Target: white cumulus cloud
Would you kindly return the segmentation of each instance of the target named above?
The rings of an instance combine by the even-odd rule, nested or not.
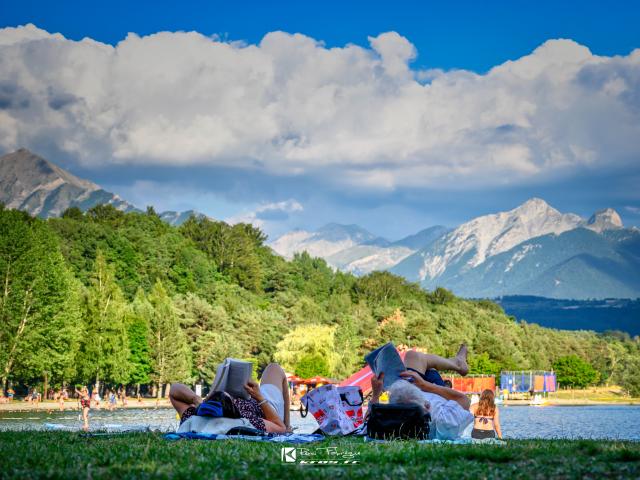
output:
[[[268,222],[281,222],[287,220],[292,213],[299,213],[304,211],[303,205],[294,199],[290,199],[284,201],[261,204],[252,211],[244,212],[229,218],[225,220],[230,224],[243,223],[247,223],[252,224],[257,227],[264,228]]]
[[[391,190],[404,187],[477,186],[516,184],[578,170],[632,166],[640,153],[640,49],[625,56],[603,57],[570,40],[549,40],[527,56],[498,65],[483,75],[468,71],[415,71],[409,62],[418,54],[410,41],[393,31],[369,38],[370,49],[352,45],[328,49],[321,42],[301,34],[269,33],[256,45],[227,42],[192,32],[162,32],[142,38],[132,33],[114,47],[87,38],[78,42],[29,26],[0,29],[0,148],[6,151],[21,147],[62,151],[85,166],[112,164],[206,165],[256,170],[272,175],[313,175],[327,182],[365,190]]]

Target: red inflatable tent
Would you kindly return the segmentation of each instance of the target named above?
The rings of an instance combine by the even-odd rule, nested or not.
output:
[[[362,390],[365,396],[371,389],[371,381],[372,371],[368,365],[363,368],[346,379],[341,382],[338,386],[359,386]],[[403,361],[407,352],[408,351],[400,351],[399,354]]]

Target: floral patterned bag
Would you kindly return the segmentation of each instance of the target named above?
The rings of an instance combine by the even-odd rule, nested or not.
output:
[[[363,396],[362,391],[358,386],[339,387],[332,385],[325,385],[312,390],[302,397],[301,401],[307,412],[311,412],[323,432],[328,435],[347,435],[352,433],[363,424]]]

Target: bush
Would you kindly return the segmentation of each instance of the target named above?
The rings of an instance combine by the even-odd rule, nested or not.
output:
[[[469,372],[472,374],[486,374],[499,375],[502,369],[500,364],[494,360],[489,357],[488,353],[484,352],[479,355],[470,356],[468,361],[469,367]]]
[[[295,374],[300,377],[305,378],[310,378],[317,375],[326,377],[330,375],[330,369],[326,358],[318,354],[313,354],[309,355],[304,355],[298,362],[295,368]]]
[[[640,397],[640,360],[633,358],[625,363],[625,368],[621,376],[621,387],[630,395],[636,397]]]
[[[431,297],[433,303],[441,305],[445,305],[451,303],[455,298],[454,294],[450,291],[442,287],[438,287],[432,292]]]
[[[336,352],[335,341],[335,335],[336,327],[331,327],[313,324],[305,326],[300,326],[289,332],[276,347],[275,358],[286,370],[295,372],[304,371],[305,375],[299,374],[304,377],[309,371],[314,372],[310,377],[316,374],[333,375],[340,359],[340,355]]]
[[[556,372],[557,380],[560,385],[580,388],[584,388],[589,385],[597,383],[599,379],[599,373],[594,369],[592,365],[576,355],[569,355],[557,359],[553,364],[553,368]]]

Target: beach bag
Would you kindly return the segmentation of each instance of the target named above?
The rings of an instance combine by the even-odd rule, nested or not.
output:
[[[196,416],[215,417],[240,418],[241,416],[239,410],[235,405],[231,396],[225,392],[213,392],[207,401],[202,402],[197,409]]]
[[[363,399],[362,391],[358,386],[339,387],[332,385],[325,385],[312,390],[302,397],[301,402],[307,412],[311,412],[318,423],[321,430],[328,435],[349,435],[363,424],[363,413],[362,409]]]
[[[429,412],[425,414],[419,406],[414,404],[382,404],[376,403],[369,406],[369,414],[367,422],[367,437],[374,439],[382,439],[386,440],[397,439],[416,439],[421,440],[428,439],[430,430],[429,423],[431,419]]]

